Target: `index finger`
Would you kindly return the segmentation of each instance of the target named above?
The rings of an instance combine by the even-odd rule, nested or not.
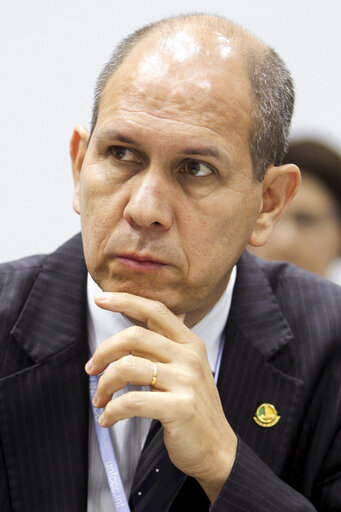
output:
[[[182,322],[184,315],[176,315],[169,310],[165,305],[160,302],[127,293],[119,292],[102,292],[95,295],[95,303],[102,308],[112,311],[119,312],[125,315],[145,324],[147,328],[179,343],[186,343],[190,342],[191,332]]]

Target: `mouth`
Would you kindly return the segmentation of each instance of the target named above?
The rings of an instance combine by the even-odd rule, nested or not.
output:
[[[151,272],[159,270],[167,265],[166,262],[158,258],[148,255],[122,254],[116,256],[116,260],[122,265],[126,268],[134,271],[145,272]]]

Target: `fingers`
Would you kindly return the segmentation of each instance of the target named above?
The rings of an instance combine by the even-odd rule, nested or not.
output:
[[[175,341],[179,343],[185,343],[189,342],[188,335],[189,331],[183,323],[183,315],[175,316],[166,306],[159,302],[130,294],[126,293],[117,293],[100,293],[95,296],[95,300],[96,304],[104,309],[122,313],[129,317],[145,324],[147,328]]]
[[[102,408],[112,399],[112,395],[117,391],[123,388],[129,384],[141,386],[151,386],[155,372],[156,378],[153,385],[154,389],[165,391],[169,385],[169,379],[171,378],[172,370],[165,371],[165,365],[161,363],[152,363],[150,360],[133,356],[125,356],[110,365],[100,378],[98,384],[96,393],[94,399],[94,405],[98,408]],[[156,364],[156,372],[154,370],[154,364]]]
[[[103,372],[109,364],[118,360],[121,358],[130,354],[139,357],[143,357],[149,360],[166,363],[179,357],[176,345],[170,340],[163,336],[139,326],[132,326],[109,338],[99,345],[86,367],[87,373],[94,375]]]
[[[183,315],[176,316],[161,303],[126,293],[102,293],[97,295],[95,299],[97,304],[106,309],[122,313],[144,323],[147,327],[133,326],[110,338],[100,345],[91,359],[86,366],[86,370],[89,374],[94,375],[103,372],[108,365],[121,357],[130,354],[155,361],[168,362],[181,356],[175,345],[185,345],[193,342],[195,338],[191,332],[183,323]]]
[[[205,386],[207,380],[214,382],[210,369],[206,372],[200,367],[200,363],[198,357],[192,354],[188,361],[180,363],[169,363],[153,362],[145,358],[128,355],[109,365],[99,379],[95,396],[93,402],[96,408],[104,408],[113,398],[114,393],[130,384],[140,386],[150,386],[151,391],[169,392],[182,397],[190,393],[193,389]]]
[[[185,402],[185,396],[194,396],[195,388],[200,391],[206,380],[213,381],[204,343],[183,324],[183,315],[178,317],[171,312],[161,303],[125,293],[105,293],[96,295],[95,302],[105,309],[122,313],[142,323],[147,327],[133,326],[112,336],[98,346],[92,358],[85,368],[89,374],[94,375],[104,372],[100,378],[93,404],[98,408],[105,408],[102,425],[108,426],[122,419],[134,416],[152,417],[163,422],[167,420],[172,422]],[[153,381],[154,385],[151,389],[152,393],[143,391],[129,392],[113,398],[115,392],[125,387],[128,383],[140,386],[150,386]],[[157,375],[155,375],[155,362],[157,362]],[[197,400],[192,399],[191,403],[196,404]]]
[[[135,416],[158,419],[164,425],[164,442],[172,462],[182,471],[197,479],[208,493],[215,497],[209,486],[216,480],[217,461],[222,460],[223,471],[219,471],[219,483],[226,480],[235,457],[236,449],[236,438],[225,417],[209,364],[204,343],[183,324],[182,319],[173,314],[161,303],[125,293],[105,293],[96,296],[96,303],[101,307],[110,311],[120,312],[142,323],[145,327],[131,327],[109,338],[98,347],[91,361],[92,367],[87,367],[87,372],[93,375],[103,372],[99,380],[94,401],[97,408],[105,408],[98,421],[104,427],[108,427],[121,420]],[[127,385],[151,386],[150,391],[130,391],[119,396],[112,395]],[[226,460],[230,463],[226,472]]]
[[[123,419],[136,416],[156,419],[164,423],[170,420],[172,413],[177,407],[177,401],[173,395],[169,393],[165,393],[157,392],[151,393],[147,391],[131,391],[108,402],[103,413],[99,419],[99,423],[104,427],[108,427]]]

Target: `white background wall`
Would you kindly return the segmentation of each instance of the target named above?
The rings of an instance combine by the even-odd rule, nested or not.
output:
[[[292,71],[296,83],[297,99],[293,130],[294,135],[311,134],[320,135],[337,149],[341,150],[341,61],[340,26],[341,0],[175,0],[166,2],[161,0],[18,0],[0,2],[0,232],[0,260],[4,261],[32,253],[50,251],[79,230],[79,220],[71,207],[73,187],[68,152],[69,139],[75,124],[79,122],[89,125],[93,89],[98,72],[111,53],[113,47],[123,36],[144,24],[165,16],[190,12],[210,12],[225,15],[250,30],[277,50]]]

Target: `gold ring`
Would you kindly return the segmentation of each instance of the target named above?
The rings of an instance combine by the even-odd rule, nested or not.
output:
[[[152,377],[151,386],[154,386],[156,382],[158,373],[158,370],[157,363],[153,363],[153,375]]]

